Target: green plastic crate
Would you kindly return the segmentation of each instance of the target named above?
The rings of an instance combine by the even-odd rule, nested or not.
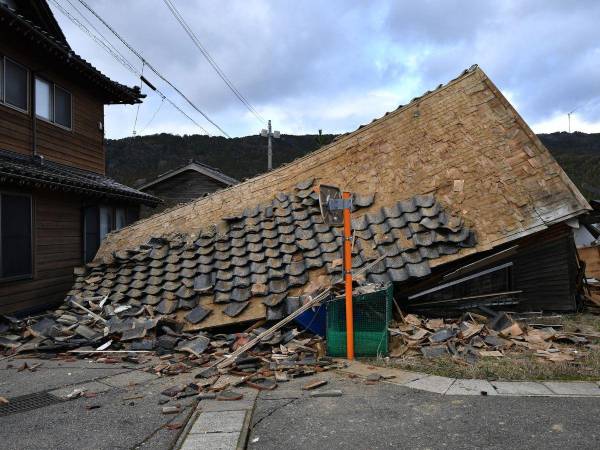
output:
[[[355,296],[353,298],[354,332],[354,352],[356,357],[369,357],[388,354],[388,326],[392,318],[393,284],[390,283],[386,288],[376,292]],[[340,357],[346,357],[346,328],[345,299],[339,297],[327,303],[327,352],[329,356]]]

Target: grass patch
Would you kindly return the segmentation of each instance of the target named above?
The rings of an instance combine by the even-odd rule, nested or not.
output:
[[[423,372],[434,375],[457,378],[499,380],[557,380],[600,381],[600,339],[590,339],[590,343],[582,346],[564,345],[579,351],[575,361],[555,363],[533,355],[534,351],[523,349],[513,349],[506,351],[505,356],[499,358],[493,357],[479,358],[475,364],[469,365],[462,360],[446,356],[430,359],[419,356],[410,356],[399,358],[389,358],[369,359],[369,363],[374,365],[399,368],[407,370]],[[556,330],[581,333],[600,333],[600,317],[589,314],[574,314],[558,317],[538,318],[527,321],[531,323],[546,323],[550,325],[563,325]]]

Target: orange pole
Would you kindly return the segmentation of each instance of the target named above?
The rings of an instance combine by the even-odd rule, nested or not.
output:
[[[354,346],[353,323],[352,283],[352,275],[351,271],[352,267],[351,244],[351,225],[350,208],[344,208],[343,212],[344,226],[344,244],[343,248],[344,252],[343,257],[344,265],[345,283],[346,329],[347,358],[350,360],[354,360]],[[348,192],[343,192],[342,197],[345,200],[349,200],[352,195]]]

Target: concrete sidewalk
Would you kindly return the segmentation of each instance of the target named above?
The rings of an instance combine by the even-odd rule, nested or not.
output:
[[[384,377],[386,382],[418,390],[439,394],[453,396],[476,395],[503,396],[531,396],[554,397],[600,397],[600,382],[530,381],[491,381],[476,379],[458,379],[425,374],[398,369],[372,366],[358,361],[341,360],[348,365],[339,372],[366,378],[370,375],[379,374]]]

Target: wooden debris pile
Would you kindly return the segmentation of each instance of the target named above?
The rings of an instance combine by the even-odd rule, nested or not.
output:
[[[402,322],[392,324],[390,330],[392,343],[390,356],[395,358],[414,357],[436,358],[446,356],[468,364],[474,364],[481,358],[491,357],[500,358],[511,353],[529,352],[536,356],[552,362],[571,362],[582,357],[589,338],[600,338],[600,334],[592,335],[565,332],[543,324],[526,324],[512,319],[507,313],[497,313],[490,318],[468,312],[459,319],[429,319],[411,314],[404,316]]]

